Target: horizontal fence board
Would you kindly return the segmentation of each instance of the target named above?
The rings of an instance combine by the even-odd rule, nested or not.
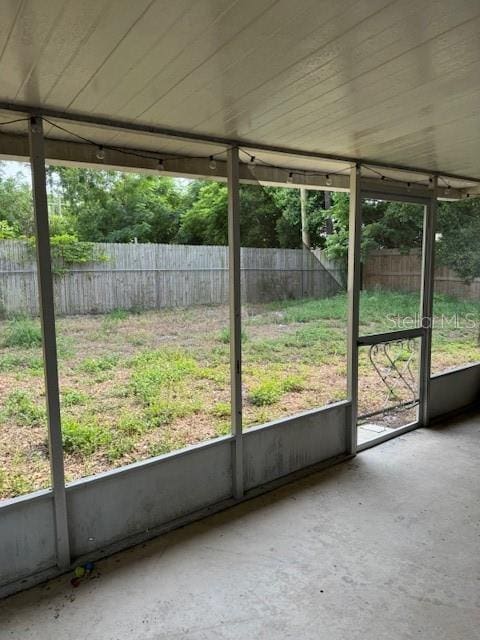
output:
[[[226,304],[228,300],[228,248],[223,246],[196,246],[190,245],[97,243],[96,251],[107,259],[84,264],[70,265],[54,278],[55,309],[58,315],[106,313],[115,309],[138,309],[144,310],[207,304]],[[332,265],[324,266],[317,253],[302,249],[241,248],[241,285],[243,302],[256,303],[307,297],[321,298],[333,295],[342,289],[337,266]],[[4,315],[23,313],[34,315],[38,313],[38,287],[34,252],[26,242],[15,240],[0,241],[0,308]]]

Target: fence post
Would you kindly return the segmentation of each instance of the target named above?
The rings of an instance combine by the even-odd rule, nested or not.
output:
[[[308,228],[308,216],[307,211],[308,193],[306,188],[302,187],[300,190],[301,227],[302,245],[302,257],[301,290],[300,298],[304,298],[307,294],[309,296],[313,295],[313,290],[314,286],[313,282],[315,278],[314,273],[309,271],[310,245],[311,245],[310,234]],[[305,279],[307,279],[307,284],[306,286]]]
[[[240,210],[239,187],[239,154],[237,146],[228,150],[227,155],[228,211],[229,274],[230,339],[231,404],[232,426],[232,433],[234,437],[233,454],[233,493],[235,498],[241,498],[244,492],[243,471],[242,401],[241,356],[241,263],[240,240]]]
[[[37,261],[40,315],[41,322],[47,411],[48,431],[51,477],[54,505],[57,563],[61,569],[67,569],[71,563],[68,527],[60,412],[58,370],[54,304],[53,282],[52,278],[45,162],[42,119],[37,117],[31,117],[29,127],[29,134],[33,203],[35,223],[36,255]]]

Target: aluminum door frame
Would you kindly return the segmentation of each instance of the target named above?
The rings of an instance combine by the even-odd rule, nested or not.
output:
[[[350,176],[349,247],[348,264],[348,345],[347,360],[348,396],[351,402],[351,412],[349,422],[349,453],[354,454],[362,450],[403,434],[420,426],[428,426],[431,368],[431,348],[433,315],[434,259],[438,181],[436,177],[429,178],[429,188],[408,183],[402,184],[386,182],[380,191],[377,186],[373,189],[370,181],[361,176],[361,164],[355,164],[352,168]],[[424,205],[422,255],[421,298],[420,306],[421,318],[420,327],[366,336],[359,336],[359,303],[361,280],[361,258],[362,202],[366,199],[375,199]],[[366,344],[377,344],[388,341],[392,340],[417,336],[421,340],[419,389],[419,409],[417,421],[361,445],[357,445],[358,393],[358,361],[359,347]]]

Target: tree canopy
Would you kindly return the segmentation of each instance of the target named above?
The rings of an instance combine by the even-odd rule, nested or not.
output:
[[[48,170],[50,232],[63,245],[67,238],[82,242],[137,242],[227,245],[227,188],[223,182],[174,179],[160,176],[52,166]],[[293,248],[301,247],[300,193],[298,189],[241,185],[240,190],[241,228],[241,242],[243,246]],[[439,203],[436,254],[439,262],[453,269],[467,282],[480,275],[480,252],[477,248],[477,239],[480,234],[480,200],[474,198],[456,202]],[[422,245],[423,213],[419,205],[372,200],[364,202],[362,208],[362,256],[374,249],[395,248],[406,251]],[[309,191],[307,197],[307,221],[312,247],[324,248],[330,258],[346,260],[348,249],[349,196],[345,193],[326,194],[318,191]],[[23,175],[8,176],[0,164],[0,239],[33,236],[33,217],[30,185]]]

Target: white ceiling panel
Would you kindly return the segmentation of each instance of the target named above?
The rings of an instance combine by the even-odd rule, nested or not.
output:
[[[228,139],[246,144],[294,148],[312,152],[427,169],[480,178],[480,1],[472,0],[214,0],[17,0],[0,2],[0,108],[8,105],[36,107],[78,116],[101,117]],[[195,147],[182,140],[150,139],[148,135],[93,129],[75,123],[75,129],[106,143],[185,154]],[[46,126],[46,135],[60,138],[62,133]]]

